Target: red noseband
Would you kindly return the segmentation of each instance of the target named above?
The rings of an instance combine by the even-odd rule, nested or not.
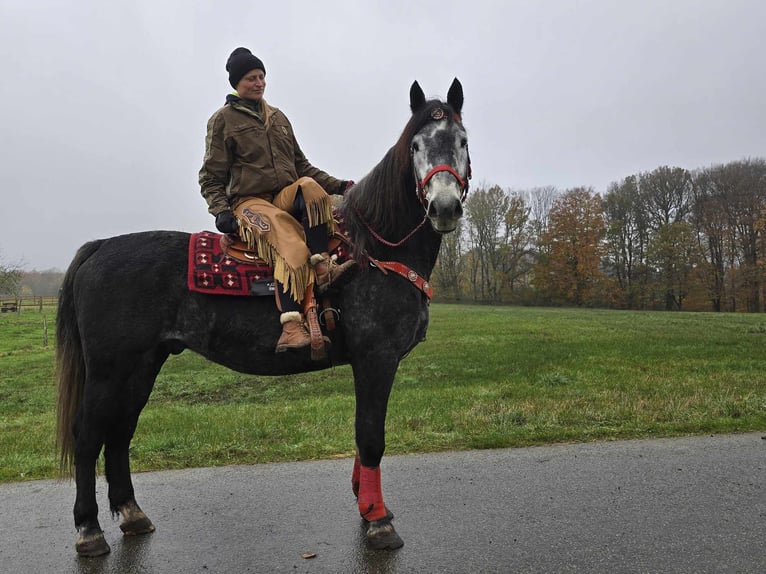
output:
[[[423,179],[417,182],[416,187],[416,192],[422,205],[427,208],[427,202],[425,190],[426,186],[433,176],[440,172],[447,172],[455,177],[462,191],[461,202],[465,201],[467,195],[469,184],[469,180],[471,176],[469,166],[469,172],[468,177],[464,180],[457,172],[454,168],[446,164],[442,164],[434,167],[427,173]]]

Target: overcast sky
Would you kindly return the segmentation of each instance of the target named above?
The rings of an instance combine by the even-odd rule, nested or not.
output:
[[[444,97],[454,76],[462,81],[465,94],[464,121],[468,130],[475,186],[484,183],[514,190],[551,185],[563,190],[584,184],[603,194],[610,182],[664,165],[697,168],[766,154],[766,3],[761,0],[438,0],[279,1],[231,0],[0,0],[0,262],[34,269],[65,268],[80,245],[88,240],[147,229],[214,230],[196,179],[204,151],[205,124],[230,90],[224,63],[235,46],[246,46],[264,61],[267,71],[266,100],[285,111],[310,162],[341,179],[360,179],[396,140],[408,118],[408,91],[413,80],[418,80],[427,95]]]

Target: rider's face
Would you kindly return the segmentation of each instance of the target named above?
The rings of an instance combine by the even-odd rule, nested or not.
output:
[[[240,81],[237,85],[236,90],[239,96],[245,99],[258,101],[263,97],[266,85],[265,74],[263,70],[255,69],[247,73]]]

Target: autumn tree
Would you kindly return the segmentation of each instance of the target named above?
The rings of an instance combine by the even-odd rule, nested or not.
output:
[[[602,239],[606,236],[601,197],[589,188],[581,187],[569,190],[555,200],[551,209],[548,229],[540,240],[546,249],[535,269],[534,283],[551,303],[590,305],[597,303],[598,297],[602,290],[604,277],[600,268],[603,251]]]
[[[649,265],[657,269],[660,273],[657,284],[665,302],[665,310],[682,310],[684,301],[689,291],[693,279],[692,274],[698,263],[698,246],[693,227],[685,222],[665,224],[654,235],[649,246],[647,256]]]

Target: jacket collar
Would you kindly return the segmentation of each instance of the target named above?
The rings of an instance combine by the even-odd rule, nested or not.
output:
[[[245,100],[241,98],[235,93],[231,93],[226,95],[226,104],[237,110],[253,117],[268,125],[270,119],[276,110],[277,109],[272,107],[263,99],[260,100],[260,110],[257,110],[255,106],[249,103]]]

